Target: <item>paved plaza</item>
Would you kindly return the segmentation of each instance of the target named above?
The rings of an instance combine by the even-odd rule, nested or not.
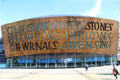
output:
[[[93,67],[89,68],[88,72],[87,70],[86,72],[84,68],[78,68],[62,69],[0,69],[0,80],[115,80],[115,78],[112,74],[112,66],[105,66],[101,67]],[[119,70],[120,73],[120,66],[115,67]],[[120,74],[118,77],[118,80],[120,80]]]

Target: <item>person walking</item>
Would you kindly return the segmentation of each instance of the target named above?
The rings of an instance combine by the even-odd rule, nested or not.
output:
[[[85,70],[88,71],[88,65],[86,63],[85,68]]]
[[[115,67],[115,65],[113,65],[113,67],[112,71],[114,76],[115,76],[116,80],[117,80],[118,76],[117,78],[118,72],[118,71]]]

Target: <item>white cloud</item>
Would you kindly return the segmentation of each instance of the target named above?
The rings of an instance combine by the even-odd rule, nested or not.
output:
[[[90,11],[83,13],[82,14],[82,15],[89,16],[93,16],[94,17],[98,15],[101,9],[101,0],[97,0],[95,5]]]
[[[113,12],[115,13],[113,14],[118,14],[120,12],[117,10]]]

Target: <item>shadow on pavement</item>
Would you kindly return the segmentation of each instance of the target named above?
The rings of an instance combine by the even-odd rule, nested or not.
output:
[[[111,73],[99,73],[101,74],[96,74],[99,75],[114,75]],[[118,75],[120,75],[119,73]]]

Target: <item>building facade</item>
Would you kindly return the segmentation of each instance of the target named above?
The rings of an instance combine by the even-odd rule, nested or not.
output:
[[[56,17],[36,18],[30,19],[16,22],[8,24],[2,26],[2,32],[4,44],[5,51],[5,55],[7,59],[7,66],[10,68],[72,68],[83,67],[87,64],[92,67],[93,66],[100,66],[112,64],[114,62],[116,62],[117,51],[118,43],[118,23],[117,21],[99,18],[86,17],[70,16],[66,16],[62,17]]]

